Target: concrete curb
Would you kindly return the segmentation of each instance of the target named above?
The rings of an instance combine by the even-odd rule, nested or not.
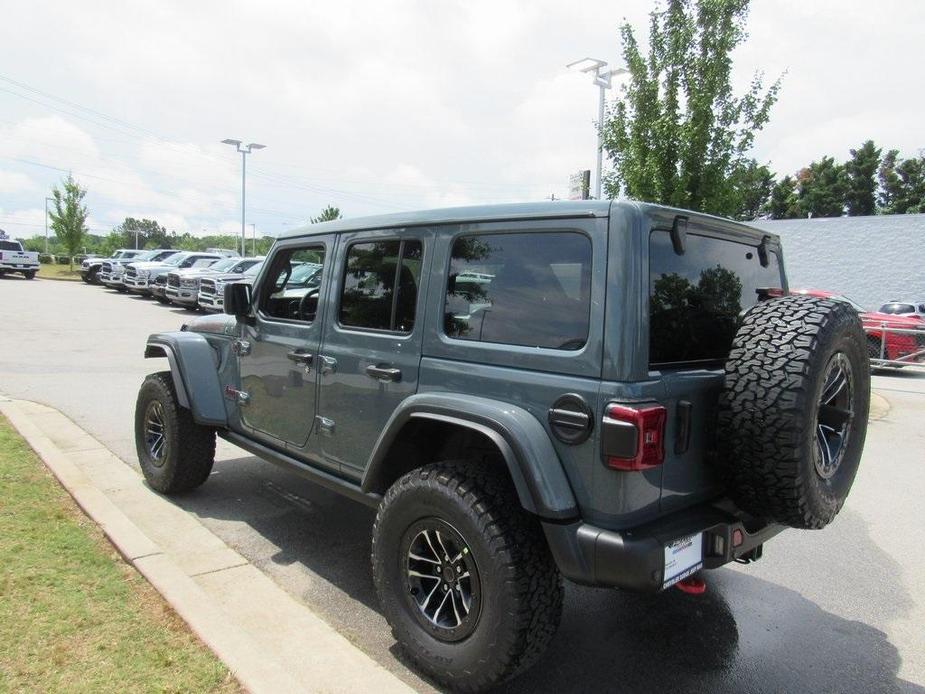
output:
[[[160,593],[205,644],[227,665],[245,688],[254,693],[376,691],[381,693],[414,691],[366,655],[304,605],[299,603],[192,517],[149,489],[135,472],[57,410],[26,401],[7,400],[0,395],[0,411],[21,434],[85,513],[94,520],[128,563],[132,564]],[[168,526],[161,537],[177,538],[172,545],[151,538],[136,521]]]

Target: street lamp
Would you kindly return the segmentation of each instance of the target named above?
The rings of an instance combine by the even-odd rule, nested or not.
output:
[[[242,154],[242,198],[241,221],[241,252],[242,256],[246,255],[245,214],[246,190],[245,186],[246,178],[246,155],[253,151],[265,148],[264,144],[250,143],[243,146],[242,141],[233,139],[225,139],[221,143],[235,146],[238,152]]]
[[[597,152],[596,163],[596,198],[601,200],[602,190],[602,175],[603,129],[605,111],[606,91],[612,86],[612,77],[628,74],[628,69],[620,68],[612,70],[607,70],[608,64],[604,61],[592,58],[584,58],[567,65],[567,69],[572,69],[591,74],[593,78],[593,83],[599,87],[600,91]]]
[[[48,255],[48,202],[50,201],[54,202],[54,198],[45,197],[45,251],[45,255]]]

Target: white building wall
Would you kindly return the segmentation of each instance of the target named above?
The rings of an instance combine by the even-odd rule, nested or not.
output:
[[[925,214],[762,221],[748,223],[754,227],[780,235],[790,287],[822,289],[844,294],[868,309],[875,309],[891,299],[907,299],[925,301]]]

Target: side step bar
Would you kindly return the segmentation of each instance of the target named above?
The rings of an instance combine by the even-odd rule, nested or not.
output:
[[[306,479],[323,487],[341,494],[372,508],[377,508],[382,498],[380,494],[363,492],[359,485],[330,473],[318,469],[274,448],[255,442],[234,432],[220,429],[217,433],[220,437],[262,459],[295,472]]]

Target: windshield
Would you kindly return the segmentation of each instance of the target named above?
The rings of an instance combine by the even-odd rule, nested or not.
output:
[[[151,260],[155,258],[159,252],[157,251],[147,251],[135,256],[134,260],[143,261]]]
[[[168,259],[164,261],[164,265],[174,267],[179,266],[191,253],[178,253],[172,256]]]
[[[914,313],[915,309],[913,305],[904,303],[888,303],[881,307],[879,312],[887,314],[899,315],[900,314]]]
[[[227,258],[218,261],[209,267],[209,270],[219,271],[222,272],[230,269],[235,265],[236,259],[231,258]]]
[[[304,263],[295,268],[286,284],[287,287],[298,286],[312,286],[320,281],[320,272],[322,265],[315,263]]]
[[[259,272],[260,268],[262,267],[263,261],[258,262],[242,274],[247,277],[251,277],[256,276]]]

